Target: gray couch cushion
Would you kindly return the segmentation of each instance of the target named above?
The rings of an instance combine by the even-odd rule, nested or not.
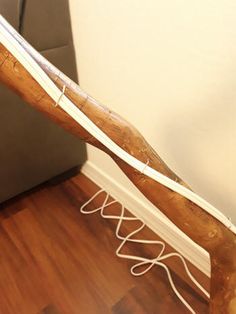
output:
[[[67,0],[42,0],[29,0],[25,2],[24,11],[21,29],[22,34],[36,49],[40,51],[66,45],[70,43],[72,39],[70,21],[70,16],[68,2]]]
[[[18,0],[0,0],[0,14],[4,16],[15,29],[19,30],[19,26],[21,9],[21,2]]]
[[[81,164],[86,160],[86,154],[85,145],[78,139],[68,133],[26,104],[16,95],[3,86],[0,86],[0,143],[0,202],[5,200],[30,188],[71,168]],[[74,80],[77,80],[76,64],[71,32],[68,4],[68,0],[29,0],[23,1],[23,12],[21,12],[21,2],[12,0],[0,0],[0,9],[2,14],[12,22],[14,27],[21,29],[22,33],[30,43],[38,49],[42,51],[42,54],[61,70]]]

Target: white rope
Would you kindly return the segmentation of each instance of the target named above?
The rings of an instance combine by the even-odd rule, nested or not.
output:
[[[109,194],[102,189],[101,189],[92,196],[87,202],[82,205],[80,209],[81,213],[86,214],[92,214],[98,212],[100,212],[101,217],[108,219],[114,219],[119,221],[116,227],[116,237],[122,242],[119,246],[116,251],[116,255],[121,258],[132,260],[137,262],[130,269],[132,275],[136,276],[140,276],[148,272],[152,267],[156,265],[161,267],[165,269],[170,284],[174,292],[179,299],[186,307],[190,312],[194,314],[196,313],[186,300],[182,296],[177,289],[174,283],[169,269],[164,263],[165,260],[171,257],[175,256],[179,258],[182,262],[185,270],[188,276],[195,285],[209,298],[209,294],[200,284],[194,277],[191,273],[184,258],[178,253],[172,253],[164,254],[165,250],[165,243],[162,241],[153,240],[137,239],[133,239],[133,236],[137,234],[145,227],[145,223],[139,219],[135,217],[125,216],[125,210],[124,206],[116,201],[112,201],[108,202],[109,198]],[[144,244],[155,244],[161,247],[160,251],[156,258],[150,259],[145,257],[126,254],[121,253],[123,246],[129,242]],[[124,221],[140,221],[141,225],[136,229],[124,237],[120,233],[121,226]],[[101,206],[95,209],[85,210],[85,209],[96,197],[105,192],[105,197],[103,202]],[[115,215],[105,214],[105,209],[116,203],[120,204],[120,215]],[[136,270],[141,266],[147,266],[143,271]]]
[[[150,160],[148,159],[144,167],[141,172],[143,175],[144,173],[146,168],[149,164]]]
[[[224,214],[198,195],[187,188],[172,180],[139,160],[125,151],[112,140],[100,129],[81,111],[73,103],[66,95],[62,95],[60,90],[56,85],[48,76],[34,59],[28,53],[24,46],[33,51],[34,49],[26,43],[22,37],[12,28],[2,16],[0,16],[0,41],[24,67],[56,103],[76,121],[83,127],[93,136],[117,156],[134,168],[157,182],[178,193],[202,208],[236,234],[236,227]]]
[[[64,85],[62,90],[61,94],[58,99],[54,106],[57,107],[62,97],[65,93],[66,87],[66,85]]]

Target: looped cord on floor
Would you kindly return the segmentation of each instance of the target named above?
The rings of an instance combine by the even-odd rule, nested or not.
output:
[[[209,298],[209,294],[200,284],[194,277],[189,270],[185,260],[181,254],[177,253],[172,253],[164,254],[165,250],[165,243],[162,241],[155,240],[135,239],[131,238],[141,231],[145,227],[145,223],[141,220],[135,217],[125,216],[125,209],[122,204],[115,200],[108,202],[109,198],[109,194],[105,191],[101,189],[92,196],[80,209],[81,213],[86,214],[90,214],[95,213],[100,211],[101,216],[106,219],[115,219],[119,221],[116,228],[116,236],[121,242],[115,253],[118,257],[136,261],[136,263],[132,266],[130,270],[132,275],[137,276],[143,275],[149,271],[152,267],[156,265],[161,267],[165,269],[170,284],[174,292],[179,299],[186,307],[190,312],[194,314],[196,313],[186,300],[182,296],[177,289],[174,283],[169,269],[164,263],[167,258],[175,256],[179,258],[182,262],[185,270],[187,274],[194,284]],[[121,253],[122,249],[127,242],[130,242],[144,244],[155,244],[160,245],[161,249],[156,258],[151,259],[140,256],[130,255]],[[121,226],[123,221],[140,221],[141,223],[140,227],[139,227],[124,237],[120,233]],[[101,206],[97,208],[89,210],[84,209],[98,196],[103,193],[105,193],[105,197],[103,202]],[[111,215],[103,213],[106,210],[104,209],[116,203],[120,204],[121,211],[119,215]],[[139,271],[138,268],[141,266],[147,267],[143,271]]]

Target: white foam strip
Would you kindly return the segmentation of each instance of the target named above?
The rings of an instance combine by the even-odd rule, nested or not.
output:
[[[10,52],[24,67],[58,105],[93,136],[120,158],[132,167],[170,189],[180,194],[202,208],[217,219],[219,221],[236,234],[236,226],[221,212],[201,197],[183,186],[165,176],[157,171],[129,154],[114,142],[102,131],[82,112],[64,95],[61,96],[62,92],[48,76],[33,58],[28,53],[23,47],[14,37],[16,35],[19,39],[19,35],[15,30],[12,33],[12,28],[4,18],[0,15],[0,41]]]

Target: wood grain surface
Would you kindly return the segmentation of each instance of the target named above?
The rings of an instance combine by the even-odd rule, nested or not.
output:
[[[139,190],[186,234],[197,243],[209,252],[211,259],[211,294],[210,309],[211,313],[225,313],[232,314],[236,313],[236,236],[226,227],[200,207],[134,169],[116,156],[100,143],[59,107],[55,107],[55,103],[23,67],[2,44],[0,50],[0,80],[15,91],[31,105],[45,114],[51,119],[73,134],[108,153]],[[27,54],[31,55],[34,59],[61,90],[66,85],[66,96],[73,101],[75,105],[117,144],[130,154],[145,163],[149,160],[149,165],[160,172],[183,185],[188,186],[171,171],[138,131],[124,119],[96,101],[81,90],[79,86],[74,83],[54,67],[34,50],[23,40],[18,36],[14,35],[14,40],[19,41]]]
[[[137,314],[178,314],[189,313],[171,290],[166,274],[163,270],[155,267],[148,273],[141,277],[134,277],[130,274],[129,268],[133,263],[116,257],[115,251],[120,242],[115,237],[114,233],[117,222],[102,219],[98,213],[89,216],[80,214],[79,210],[81,205],[97,191],[98,187],[82,174],[58,184],[47,184],[14,200],[1,205],[0,218],[0,245],[1,249],[0,270],[0,314]],[[189,286],[182,267],[177,260],[172,260],[169,266],[174,269],[173,278],[177,287],[186,299],[199,314],[208,313],[208,302],[195,290]],[[125,249],[131,253],[155,256],[159,250],[157,247],[147,247],[143,245],[129,245]],[[208,285],[207,278],[190,265],[192,271],[203,284]],[[160,239],[156,235],[146,228],[141,236],[147,238]],[[121,231],[125,233],[131,231],[136,226],[126,223]],[[92,208],[101,204],[99,199],[91,204]],[[115,204],[110,211],[117,212],[118,208]],[[174,250],[167,246],[168,251]]]

